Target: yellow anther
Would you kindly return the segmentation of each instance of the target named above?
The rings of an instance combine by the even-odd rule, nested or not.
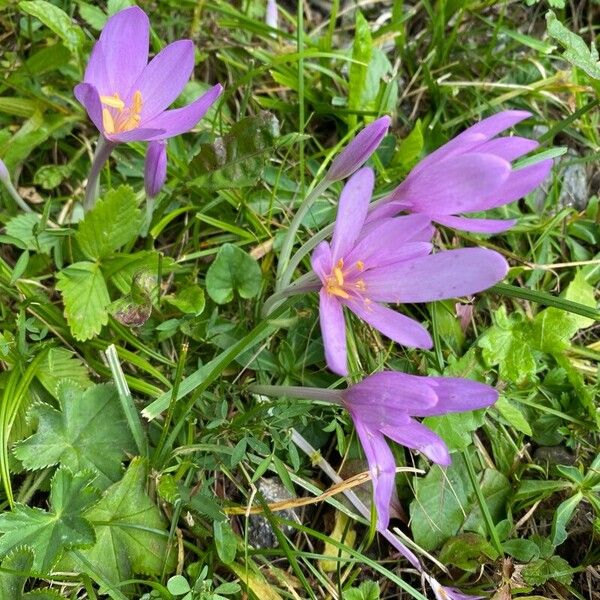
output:
[[[102,111],[103,126],[105,133],[109,134],[113,134],[115,131],[115,127],[113,118],[111,113],[108,109],[104,108]]]
[[[344,277],[342,269],[338,267],[335,267],[333,273],[337,282],[339,286],[343,286],[344,282]]]
[[[132,109],[133,113],[137,115],[141,112],[143,104],[143,100],[141,92],[138,90],[136,90],[133,97],[133,102]]]
[[[348,293],[343,289],[340,287],[333,285],[328,285],[327,288],[328,293],[340,297],[344,299],[348,299],[350,297]]]
[[[362,272],[363,271],[365,266],[363,261],[360,260],[356,262],[356,266],[358,270]]]
[[[129,131],[138,127],[140,120],[139,114],[132,114],[124,123],[119,126],[119,132]]]
[[[122,111],[125,107],[124,101],[122,101],[117,93],[112,96],[102,96],[100,97],[102,104],[116,109]]]
[[[360,279],[356,281],[355,286],[359,291],[364,291],[366,290],[366,286],[364,280]]]

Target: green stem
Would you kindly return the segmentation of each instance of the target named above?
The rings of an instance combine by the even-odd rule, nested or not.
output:
[[[331,182],[324,178],[305,198],[296,213],[290,225],[283,241],[278,263],[276,283],[276,292],[281,291],[286,285],[283,281],[283,275],[288,268],[289,263],[292,250],[298,230],[304,218],[316,200],[327,188]]]
[[[99,187],[99,177],[102,169],[109,157],[116,144],[108,141],[104,136],[100,136],[96,148],[92,162],[90,173],[88,177],[84,202],[84,212],[89,212],[94,206],[98,197]]]

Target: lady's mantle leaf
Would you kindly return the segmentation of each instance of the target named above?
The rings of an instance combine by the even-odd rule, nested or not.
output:
[[[48,573],[64,551],[69,548],[88,546],[95,542],[94,530],[90,523],[82,516],[83,512],[97,502],[100,496],[98,490],[90,485],[95,476],[89,472],[80,472],[75,475],[67,468],[61,467],[52,479],[50,495],[50,512],[18,504],[12,512],[0,514],[0,555],[5,555],[17,547],[25,544],[35,547],[36,551],[33,563],[33,570],[43,573]]]
[[[16,445],[14,453],[27,469],[39,469],[60,463],[75,471],[90,469],[98,474],[96,485],[103,490],[121,477],[121,462],[126,451],[134,451],[134,445],[120,405],[116,388],[111,385],[100,385],[84,390],[71,381],[64,381],[57,388],[60,411],[46,404],[35,405],[31,412],[39,421],[37,433]]]
[[[255,260],[239,248],[231,244],[224,244],[220,249],[215,260],[209,268],[206,277],[206,288],[210,297],[218,304],[225,304],[233,299],[235,289],[241,297],[246,299],[254,297],[259,293],[262,279],[260,267]]]
[[[168,555],[166,526],[157,507],[146,492],[147,463],[139,458],[133,460],[122,480],[107,489],[101,501],[85,515],[95,525],[97,540],[93,547],[80,553],[110,581],[117,583],[131,578],[132,573],[161,574],[165,560],[167,573],[174,567],[174,556]],[[68,568],[72,568],[74,562],[80,570],[86,570],[85,566],[77,562],[76,556],[70,556]]]
[[[34,559],[34,553],[31,547],[22,546],[15,549],[2,560],[0,576],[0,597],[2,600],[7,599],[21,600],[28,573],[32,570]]]
[[[104,278],[98,264],[89,262],[78,262],[68,267],[58,274],[56,287],[62,294],[65,307],[65,315],[75,338],[82,341],[92,338],[99,333],[101,329],[108,321],[108,315],[107,308],[110,303],[110,299]]]

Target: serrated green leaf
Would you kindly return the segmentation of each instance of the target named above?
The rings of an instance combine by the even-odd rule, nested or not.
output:
[[[478,344],[482,349],[482,355],[486,363],[491,366],[498,365],[500,378],[518,384],[522,384],[533,380],[536,372],[536,362],[532,347],[532,340],[531,323],[525,320],[518,314],[508,317],[504,305],[494,313],[494,325],[479,339]]]
[[[84,34],[80,27],[61,9],[53,4],[45,0],[28,0],[19,2],[19,8],[25,12],[37,18],[61,38],[65,46],[75,53],[79,50],[83,43],[85,38]]]
[[[27,469],[39,469],[59,464],[69,467],[74,472],[88,468],[97,474],[96,485],[103,490],[121,477],[121,462],[127,452],[133,452],[135,447],[122,411],[116,388],[110,384],[98,385],[84,390],[71,381],[64,380],[58,388],[57,393],[60,410],[41,403],[33,406],[31,412],[38,422],[37,432],[30,437],[16,444],[14,453]]]
[[[20,247],[28,250],[48,254],[60,242],[60,238],[65,236],[65,231],[54,231],[42,226],[41,216],[33,212],[19,215],[9,220],[6,225],[6,234],[20,241]]]
[[[77,262],[58,273],[56,287],[62,294],[66,317],[74,337],[80,341],[84,341],[93,337],[101,331],[102,326],[108,322],[108,315],[107,308],[110,303],[110,299],[103,275],[98,264],[89,262]]]
[[[533,329],[533,340],[536,346],[541,350],[552,354],[563,351],[569,347],[571,338],[580,330],[591,326],[595,321],[580,315],[549,307],[537,314],[534,320]],[[595,309],[596,303],[594,289],[586,280],[582,272],[578,272],[565,291],[563,298]]]
[[[51,483],[50,498],[50,510],[46,511],[18,504],[13,511],[0,514],[0,555],[4,555],[23,544],[35,547],[35,555],[32,569],[41,573],[48,573],[64,551],[70,548],[87,546],[93,544],[95,539],[93,526],[81,515],[84,511],[97,502],[100,496],[98,490],[91,485],[94,475],[89,472],[81,472],[74,475],[68,468],[61,467],[54,476]]]
[[[0,600],[21,600],[26,580],[33,567],[34,557],[34,552],[32,548],[27,546],[21,546],[14,549],[2,560],[0,576]]]
[[[83,556],[101,572],[108,581],[117,583],[130,579],[134,573],[161,575],[164,564],[168,573],[174,568],[174,555],[168,552],[166,525],[158,508],[146,492],[147,472],[147,462],[137,457],[132,461],[123,478],[106,490],[100,502],[85,514],[86,518],[96,527],[96,542],[91,548],[80,551]],[[72,569],[74,564],[86,572],[86,567],[81,565],[73,555],[69,555],[61,566]]]
[[[538,559],[526,565],[521,572],[522,577],[526,583],[534,586],[541,585],[552,579],[553,579],[565,585],[569,585],[573,578],[573,570],[567,561],[561,557],[555,556],[549,556],[551,557]]]
[[[257,262],[241,249],[231,244],[224,244],[219,250],[216,258],[207,271],[206,280],[206,289],[210,297],[218,304],[224,304],[233,300],[235,290],[242,298],[247,299],[255,297],[260,291],[262,277],[260,268]]]
[[[563,53],[563,58],[573,65],[581,69],[594,79],[600,79],[600,63],[598,51],[594,46],[588,47],[587,43],[578,35],[567,28],[559,21],[553,11],[549,11],[546,15],[548,34],[557,41],[565,50]]]
[[[279,136],[279,124],[275,116],[263,110],[258,116],[245,118],[234,124],[226,135],[211,144],[202,144],[198,153],[190,165],[190,175],[194,180],[194,184],[208,190],[247,187],[255,184],[263,171],[270,150],[274,147]]]
[[[110,191],[100,200],[96,204],[79,225],[76,238],[80,248],[86,257],[92,260],[101,259],[110,255],[136,237],[140,229],[142,222],[141,212],[138,208],[135,194],[129,186],[122,186]]]
[[[465,533],[451,538],[446,541],[439,554],[439,560],[445,565],[454,565],[465,571],[474,572],[491,559],[495,561],[498,557],[498,553],[490,543],[481,535],[473,533]]]
[[[59,186],[65,178],[71,175],[72,167],[68,165],[44,165],[37,170],[34,176],[34,184],[40,186],[46,190],[50,190]]]

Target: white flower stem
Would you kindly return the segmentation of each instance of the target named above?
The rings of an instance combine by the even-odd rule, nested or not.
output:
[[[333,468],[307,440],[296,430],[292,428],[292,440],[311,460],[315,464],[335,483],[341,483],[344,481]],[[420,572],[424,572],[423,566],[416,555],[410,550],[388,529],[379,532],[387,540]],[[371,518],[371,514],[369,509],[355,493],[353,490],[343,490],[343,493],[363,517],[369,522]]]
[[[99,177],[103,167],[110,155],[116,144],[110,142],[102,136],[100,136],[95,151],[90,172],[87,183],[85,197],[83,207],[86,213],[94,207],[98,196],[99,188]]]
[[[10,195],[21,209],[26,212],[33,212],[30,206],[26,204],[26,203],[20,195],[9,179],[1,179]]]
[[[333,389],[296,386],[280,386],[256,384],[252,384],[248,386],[249,391],[256,394],[277,397],[289,397],[320,401],[332,404],[342,405],[342,391]]]
[[[317,276],[312,272],[301,276],[292,284],[271,295],[264,303],[262,309],[262,314],[263,318],[267,318],[287,297],[317,291],[321,288],[321,284]]]

